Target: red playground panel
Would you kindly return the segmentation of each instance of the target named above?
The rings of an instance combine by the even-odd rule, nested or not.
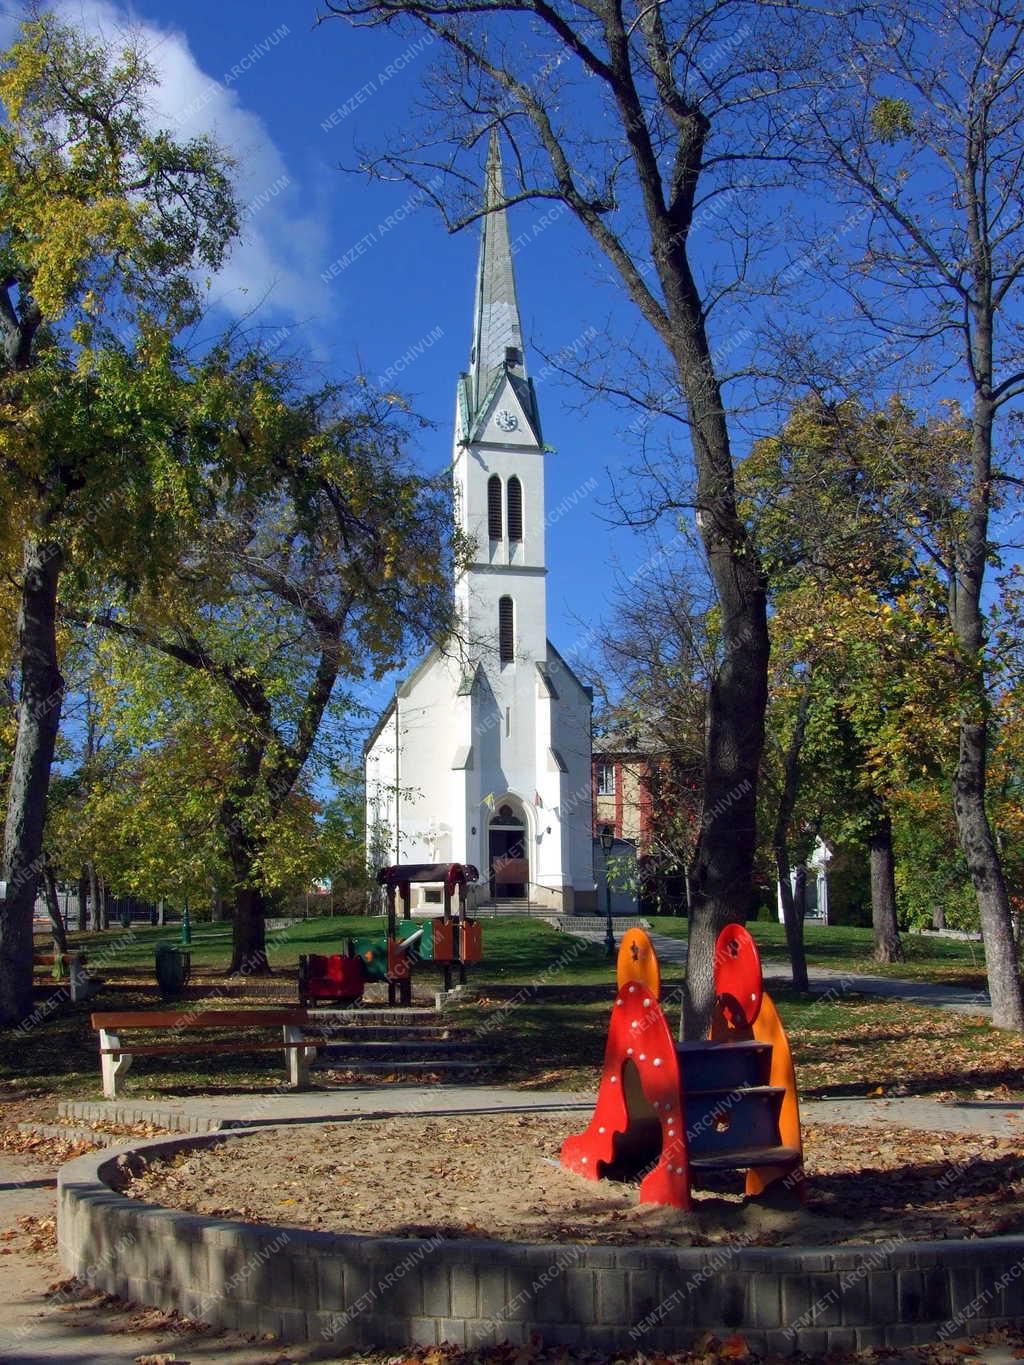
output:
[[[353,1001],[362,998],[365,978],[360,959],[339,954],[325,955],[312,954],[300,958],[299,979],[299,1002],[304,1006],[315,1000]]]
[[[478,962],[482,960],[482,929],[479,921],[471,921],[463,919],[460,924],[460,957],[463,962]]]
[[[454,922],[450,920],[438,919],[432,923],[432,960],[439,962],[450,962],[456,959],[455,944]]]
[[[640,1185],[640,1202],[692,1209],[692,1189],[703,1171],[746,1169],[746,1193],[754,1196],[781,1179],[802,1196],[802,1148],[794,1072],[788,1042],[776,1009],[763,988],[759,955],[754,941],[741,925],[729,925],[720,934],[715,951],[716,1007],[708,1040],[677,1043],[660,1003],[660,974],[653,946],[643,930],[632,930],[622,939],[617,966],[617,986],[595,1112],[585,1132],[567,1138],[561,1150],[562,1165],[589,1180],[647,1171]]]

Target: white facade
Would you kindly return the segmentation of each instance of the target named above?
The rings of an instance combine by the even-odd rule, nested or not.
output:
[[[593,906],[595,898],[591,836],[591,695],[547,639],[545,535],[544,450],[534,389],[527,375],[504,209],[483,217],[471,363],[458,385],[453,461],[456,513],[461,528],[477,549],[455,586],[462,638],[447,650],[434,649],[400,685],[366,748],[367,851],[372,868],[395,862],[468,862],[480,869],[484,898],[522,898],[561,909]],[[486,206],[502,202],[501,172],[496,138],[487,163]]]
[[[831,858],[831,852],[823,840],[818,838],[806,862],[805,901],[805,920],[815,920],[827,925],[829,921],[828,864]],[[785,922],[781,891],[777,886],[777,909],[779,921]],[[790,872],[792,887],[795,892],[798,869],[794,866]]]

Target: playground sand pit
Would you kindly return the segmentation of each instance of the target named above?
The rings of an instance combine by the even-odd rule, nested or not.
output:
[[[408,1117],[271,1128],[144,1166],[124,1192],[147,1202],[218,1217],[369,1235],[686,1246],[738,1242],[748,1245],[788,1245],[880,1241],[896,1235],[918,1239],[981,1237],[1024,1230],[1024,1144],[1011,1140],[897,1128],[809,1125],[804,1128],[807,1202],[802,1208],[780,1200],[744,1201],[740,1176],[717,1177],[714,1190],[700,1189],[694,1213],[637,1203],[636,1183],[585,1182],[556,1163],[563,1138],[585,1126],[586,1115],[535,1115]]]

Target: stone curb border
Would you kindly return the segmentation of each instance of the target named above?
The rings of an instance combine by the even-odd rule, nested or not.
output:
[[[58,1236],[63,1266],[95,1287],[132,1301],[229,1328],[333,1347],[399,1347],[450,1342],[471,1347],[541,1336],[547,1343],[609,1351],[680,1349],[706,1330],[723,1337],[740,1331],[753,1351],[821,1355],[827,1351],[924,1344],[942,1335],[953,1339],[998,1325],[1024,1325],[1024,1237],[812,1248],[778,1247],[639,1248],[565,1244],[530,1245],[481,1240],[379,1238],[228,1221],[144,1204],[115,1192],[119,1157],[138,1153],[150,1159],[205,1147],[264,1128],[149,1140],[92,1153],[63,1165],[58,1178]]]

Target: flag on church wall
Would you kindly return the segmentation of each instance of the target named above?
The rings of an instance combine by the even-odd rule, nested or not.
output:
[[[482,804],[486,805],[490,809],[494,809],[495,797],[493,792],[490,792],[483,797]]]
[[[541,796],[535,791],[533,803],[536,807],[543,808],[543,802]]]

